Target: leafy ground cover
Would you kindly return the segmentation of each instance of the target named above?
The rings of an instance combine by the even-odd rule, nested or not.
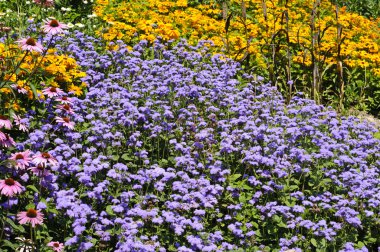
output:
[[[24,101],[19,111],[2,105],[0,120],[0,219],[0,250],[5,251],[283,251],[375,251],[380,247],[379,233],[380,177],[380,143],[378,130],[372,125],[355,117],[342,117],[333,109],[306,98],[306,93],[298,93],[291,97],[285,97],[260,74],[247,72],[241,63],[214,51],[213,41],[202,41],[196,45],[186,39],[172,40],[139,41],[132,47],[120,39],[112,42],[77,31],[68,32],[64,24],[52,18],[44,28],[47,35],[35,36],[34,43],[13,45],[15,39],[5,36],[3,40],[10,53],[4,59],[12,58],[16,62],[6,66],[7,74],[2,76],[2,83],[14,91],[14,101]],[[32,61],[41,62],[36,71],[27,64],[29,53]],[[13,86],[23,81],[26,94]],[[69,89],[71,80],[76,82],[79,91]],[[37,32],[35,24],[31,24],[30,32]],[[54,50],[48,46],[54,40]]]

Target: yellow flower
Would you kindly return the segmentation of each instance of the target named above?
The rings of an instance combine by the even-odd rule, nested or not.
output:
[[[73,85],[70,85],[69,90],[70,93],[71,91],[74,95],[79,96],[83,94],[83,92],[81,88],[77,86]]]

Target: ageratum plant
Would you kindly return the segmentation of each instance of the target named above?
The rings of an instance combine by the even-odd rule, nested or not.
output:
[[[47,148],[58,164],[51,167],[49,177],[41,183],[44,201],[39,205],[49,237],[59,244],[63,242],[67,251],[260,251],[310,251],[314,250],[343,251],[375,251],[380,243],[378,236],[380,143],[374,136],[375,130],[372,126],[353,117],[340,117],[331,109],[319,105],[298,95],[288,105],[274,88],[262,83],[261,79],[241,72],[238,63],[219,56],[211,56],[203,45],[189,46],[184,40],[177,44],[164,44],[158,41],[150,49],[144,40],[129,51],[120,40],[116,51],[96,50],[103,42],[77,31],[72,38],[58,46],[59,51],[70,52],[81,66],[87,70],[87,76],[82,80],[90,83],[89,91],[83,100],[74,97],[71,118],[76,123],[74,131],[67,127],[59,132],[48,120],[40,129],[35,129],[19,148],[42,154]],[[12,240],[22,232],[12,227],[5,232],[6,239]]]

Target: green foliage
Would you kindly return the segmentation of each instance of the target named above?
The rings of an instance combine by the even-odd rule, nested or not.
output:
[[[378,18],[380,15],[380,1],[378,0],[336,0],[332,2],[337,2],[341,7],[345,6],[350,11],[355,12],[361,15],[365,16],[369,18]]]

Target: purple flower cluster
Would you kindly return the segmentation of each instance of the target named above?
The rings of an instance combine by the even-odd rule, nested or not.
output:
[[[352,117],[339,117],[335,112],[298,95],[288,104],[274,88],[261,83],[257,77],[242,72],[238,63],[208,54],[202,43],[195,47],[187,45],[186,41],[164,45],[159,42],[149,49],[143,41],[130,51],[119,41],[119,50],[102,52],[96,49],[102,42],[76,31],[75,36],[57,46],[60,50],[69,51],[88,72],[84,80],[90,87],[85,99],[73,99],[73,108],[76,113],[72,117],[77,131],[65,131],[61,137],[51,134],[52,128],[47,126],[33,132],[26,144],[36,152],[48,145],[54,146],[50,152],[58,161],[59,165],[54,167],[54,177],[49,185],[45,185],[51,192],[47,200],[55,203],[65,222],[57,221],[56,226],[70,225],[69,237],[57,237],[65,240],[65,246],[80,251],[91,250],[95,246],[116,251],[224,251],[243,249],[250,251],[270,249],[305,251],[321,248],[365,251],[352,241],[365,241],[368,249],[377,249],[380,239],[370,234],[378,231],[380,196],[380,141],[374,138],[375,128]]]

